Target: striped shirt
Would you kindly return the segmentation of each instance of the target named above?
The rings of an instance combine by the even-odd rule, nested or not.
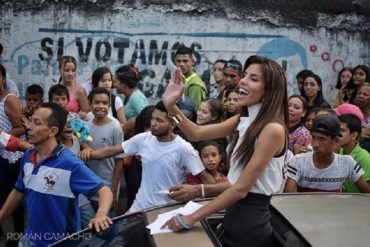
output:
[[[16,96],[12,94],[8,94],[1,100],[0,105],[0,130],[6,133],[8,133],[12,130],[13,126],[8,116],[6,115],[5,110],[5,103],[8,96]],[[3,149],[0,149],[0,156],[4,158],[5,159],[9,160],[9,163],[15,163],[18,159],[22,157],[23,153],[18,151],[16,152],[10,152]]]
[[[292,179],[296,181],[298,186],[297,191],[300,192],[340,192],[343,184],[346,179],[356,183],[364,173],[362,169],[350,155],[340,155],[335,153],[333,162],[326,168],[320,169],[315,166],[313,160],[313,152],[308,152],[310,153],[299,154],[293,157],[293,158],[288,165],[288,176]]]

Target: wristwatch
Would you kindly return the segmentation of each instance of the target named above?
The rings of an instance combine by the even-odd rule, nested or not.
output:
[[[177,114],[174,116],[173,116],[169,114],[167,115],[171,118],[172,118],[175,123],[178,124],[183,121],[183,118],[179,112],[178,114]]]

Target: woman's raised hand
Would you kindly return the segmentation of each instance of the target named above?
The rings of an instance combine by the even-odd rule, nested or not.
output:
[[[164,93],[162,97],[163,102],[166,106],[175,105],[177,101],[181,98],[184,92],[185,85],[184,80],[185,82],[185,78],[179,68],[176,68],[176,69],[172,74],[171,78]]]

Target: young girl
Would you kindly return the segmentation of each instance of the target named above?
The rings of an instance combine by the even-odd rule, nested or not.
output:
[[[198,152],[203,164],[207,171],[214,179],[217,183],[227,181],[227,177],[222,173],[221,166],[224,161],[222,155],[225,149],[221,145],[214,141],[202,141],[198,143],[197,148]],[[191,173],[186,176],[186,183],[194,185],[197,184],[201,184],[201,180],[197,176],[193,176]]]
[[[344,89],[349,81],[352,77],[352,68],[348,67],[344,67],[338,74],[337,83],[335,87],[338,91],[334,101],[333,107],[337,108],[340,104],[345,103],[344,99],[345,93]]]
[[[288,101],[289,119],[289,150],[296,154],[307,151],[306,147],[310,144],[311,136],[309,131],[305,128],[303,119],[306,113],[306,109],[307,105],[305,99],[301,96],[295,95],[290,96]]]
[[[113,117],[118,120],[121,126],[123,126],[126,122],[124,107],[121,98],[117,97],[116,95],[112,94],[113,80],[113,76],[110,70],[106,67],[98,67],[94,72],[92,76],[92,88],[102,87],[107,89],[111,94],[111,108],[110,106],[108,115]],[[94,117],[92,116],[88,118],[92,119]]]
[[[217,142],[213,141],[203,141],[198,144],[198,151],[203,164],[208,172],[210,173],[217,183],[227,181],[227,177],[226,177],[222,174],[220,166],[222,162],[222,154],[224,151],[220,145]]]
[[[219,123],[223,121],[223,114],[224,116],[222,104],[216,99],[209,98],[202,101],[197,112],[197,116],[196,123],[199,125],[203,125],[215,123]]]
[[[184,88],[183,78],[177,69],[174,76],[170,82],[162,98],[170,115],[178,120],[178,126],[189,138],[194,140],[213,139],[228,136],[239,130],[239,136],[232,151],[230,158],[230,169],[227,182],[208,185],[189,186],[200,195],[199,190],[203,192],[203,196],[213,196],[221,194],[212,201],[190,215],[177,215],[163,225],[175,231],[179,231],[183,229],[190,229],[195,222],[221,210],[226,208],[226,213],[223,224],[224,230],[223,246],[274,246],[274,241],[272,233],[272,228],[269,222],[270,217],[269,208],[271,194],[279,192],[283,185],[283,176],[282,172],[284,164],[287,142],[287,132],[286,128],[288,124],[287,103],[287,84],[284,71],[279,64],[269,59],[257,56],[252,56],[247,59],[244,68],[244,77],[239,83],[239,105],[243,108],[243,112],[248,111],[248,117],[239,114],[218,124],[203,126],[196,125],[182,115],[175,103],[182,95]],[[171,189],[170,198],[179,200],[187,189],[183,186],[177,186]]]
[[[226,111],[225,118],[227,119],[237,114],[238,112],[238,98],[239,94],[237,89],[235,89],[231,91],[227,97],[226,106]]]
[[[196,123],[199,125],[204,125],[220,123],[223,121],[224,117],[224,112],[223,107],[220,101],[216,99],[208,98],[204,100],[203,100],[199,106],[197,113]],[[228,143],[226,138],[218,138],[213,140],[217,142],[217,143],[221,145],[223,149],[226,148],[226,147]],[[196,150],[198,147],[199,142],[192,142],[192,144]]]
[[[71,56],[62,56],[59,61],[60,81],[59,83],[65,86],[68,90],[70,95],[70,99],[67,108],[68,111],[78,113],[80,114],[82,118],[86,116],[86,114],[90,111],[87,98],[86,92],[83,87],[82,87],[76,82],[77,68],[77,63],[75,58]]]
[[[318,75],[314,74],[311,74],[311,75],[305,78],[303,85],[303,89],[301,93],[301,96],[303,96],[307,102],[307,114],[312,110],[310,109],[317,107],[326,106],[330,107],[330,106],[325,100],[323,96],[322,87],[322,83],[321,79]]]

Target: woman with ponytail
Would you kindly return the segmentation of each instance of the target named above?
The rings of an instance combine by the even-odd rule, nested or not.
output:
[[[130,119],[130,118],[138,116],[141,111],[148,105],[148,101],[145,95],[138,89],[138,85],[141,77],[139,70],[133,65],[125,65],[118,69],[115,74],[114,85],[116,89],[117,93],[121,93],[125,95],[125,100],[124,104],[126,121]]]

